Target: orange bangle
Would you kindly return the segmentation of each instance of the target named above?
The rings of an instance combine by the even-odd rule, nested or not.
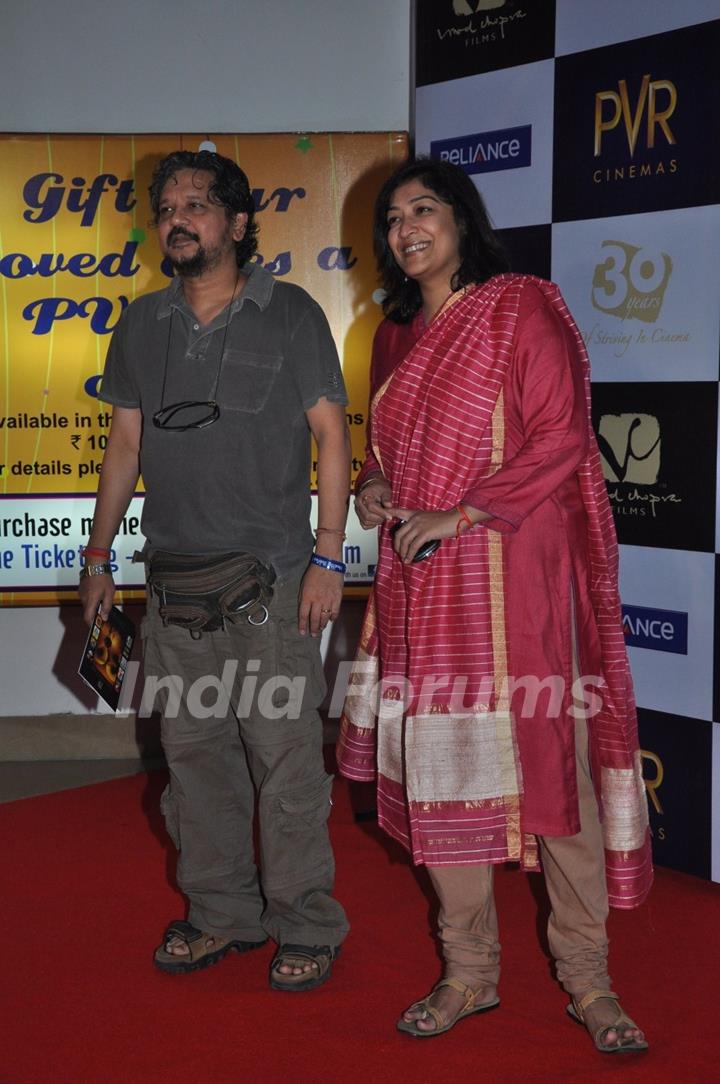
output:
[[[456,538],[460,538],[460,528],[463,521],[466,522],[469,528],[475,527],[475,525],[468,515],[462,503],[458,503],[457,509],[460,514],[460,518],[458,520],[456,526]]]

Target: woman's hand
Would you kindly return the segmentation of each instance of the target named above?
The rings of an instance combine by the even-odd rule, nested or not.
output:
[[[425,542],[435,539],[443,539],[455,537],[460,514],[456,508],[443,512],[431,512],[390,507],[385,510],[393,517],[405,521],[396,532],[393,539],[394,549],[404,563],[410,563],[419,549]]]
[[[355,510],[361,525],[366,530],[374,528],[394,517],[387,507],[392,499],[390,485],[383,475],[378,475],[368,480],[355,499]]]

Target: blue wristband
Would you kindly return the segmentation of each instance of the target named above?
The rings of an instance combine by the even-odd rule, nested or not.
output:
[[[313,553],[310,559],[310,563],[329,570],[343,574],[346,572],[346,564],[342,562],[338,561]]]

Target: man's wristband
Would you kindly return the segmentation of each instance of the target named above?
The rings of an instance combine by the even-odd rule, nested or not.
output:
[[[346,571],[346,564],[342,562],[335,560],[313,553],[309,562],[325,569],[344,574]]]
[[[105,561],[109,560],[111,553],[110,549],[87,546],[81,548],[84,557],[90,556],[92,557],[99,558]]]
[[[101,564],[85,564],[80,572],[80,578],[92,577],[107,574],[112,574],[112,566],[108,563],[103,563]]]

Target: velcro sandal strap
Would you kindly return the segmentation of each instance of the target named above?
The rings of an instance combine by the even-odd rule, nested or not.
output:
[[[194,926],[189,922],[185,920],[178,920],[171,923],[167,928],[164,935],[164,942],[167,943],[172,937],[176,937],[189,945],[194,942],[200,939],[203,935],[202,931]]]

